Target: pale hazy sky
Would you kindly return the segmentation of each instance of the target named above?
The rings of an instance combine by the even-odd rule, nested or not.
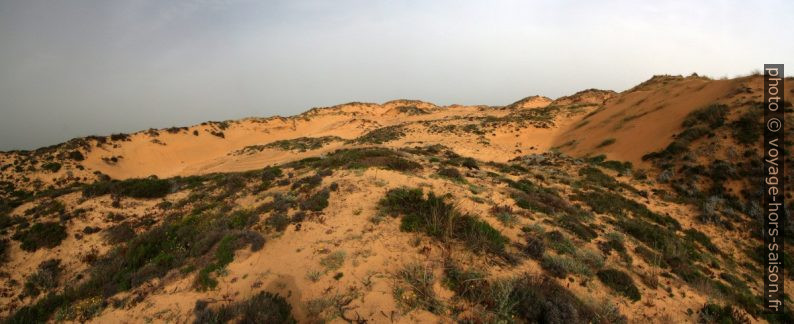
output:
[[[503,105],[536,93],[554,98],[588,88],[624,90],[657,74],[703,74],[714,77],[735,76],[761,69],[764,63],[790,63],[787,75],[792,75],[794,48],[788,25],[794,13],[794,1],[648,1],[642,4],[638,1],[429,1],[321,0],[304,1],[200,0],[192,1],[143,0],[0,0],[0,150],[27,149],[54,144],[79,136],[123,132],[253,116],[292,115],[314,107],[353,101],[381,102],[398,98],[420,99],[440,104],[476,104]]]

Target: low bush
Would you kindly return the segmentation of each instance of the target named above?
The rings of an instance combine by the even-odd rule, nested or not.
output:
[[[472,319],[472,322],[511,322],[534,323],[589,323],[596,315],[594,309],[579,299],[572,293],[560,285],[553,279],[546,277],[525,275],[517,278],[482,280],[476,277],[469,281],[477,289],[476,293],[460,294],[461,289],[453,289],[456,293],[470,301],[484,307],[494,318]]]
[[[352,141],[359,144],[381,144],[399,139],[405,136],[405,132],[403,127],[399,125],[389,126],[375,129],[365,134],[360,136]]]
[[[723,125],[728,112],[728,107],[723,104],[717,104],[715,103],[691,112],[686,117],[682,124],[683,127],[688,128],[697,125],[706,125],[713,129]]]
[[[750,322],[746,315],[742,313],[736,308],[731,305],[720,306],[719,304],[707,303],[699,312],[698,314],[700,322],[705,323],[741,324]]]
[[[546,239],[548,242],[548,246],[555,250],[557,253],[564,254],[572,254],[576,251],[576,247],[574,246],[573,242],[560,232],[555,230],[546,233]]]
[[[300,202],[300,206],[301,210],[314,211],[321,211],[329,205],[328,200],[330,196],[330,189],[326,188],[310,196],[304,200]]]
[[[54,162],[49,162],[44,164],[40,167],[43,169],[49,171],[53,173],[57,172],[61,169],[62,165],[60,163]]]
[[[444,308],[443,305],[436,295],[433,287],[436,280],[433,271],[430,267],[423,265],[414,263],[406,266],[398,271],[396,275],[400,281],[394,286],[394,297],[402,306],[408,310],[419,308],[433,313],[440,314]]]
[[[569,204],[566,200],[561,197],[557,191],[551,188],[541,187],[528,180],[524,179],[517,181],[507,179],[503,180],[511,187],[519,191],[510,194],[518,207],[551,215],[557,213],[562,213],[573,214],[582,212]]]
[[[39,222],[28,228],[20,230],[12,236],[13,239],[21,242],[21,248],[26,251],[32,252],[37,250],[40,248],[52,248],[58,246],[67,236],[65,227],[55,222]]]
[[[555,277],[564,278],[571,274],[576,274],[586,276],[590,276],[593,274],[590,268],[579,260],[567,255],[556,255],[546,254],[541,261],[541,267]]]
[[[665,268],[669,268],[669,265],[660,254],[649,249],[641,245],[639,245],[635,248],[634,252],[639,256],[647,263],[652,266],[656,267]]]
[[[85,158],[83,154],[79,151],[74,150],[76,151],[71,151],[68,153],[68,157],[73,160],[76,161],[83,161]]]
[[[295,151],[302,152],[319,149],[328,144],[335,141],[343,141],[342,138],[335,136],[324,136],[322,137],[301,137],[292,139],[275,141],[264,145],[265,148],[269,148],[278,149],[286,151]]]
[[[571,196],[572,200],[585,202],[595,212],[601,214],[607,214],[624,217],[628,216],[629,213],[652,221],[658,224],[675,229],[680,229],[680,223],[670,216],[658,214],[649,210],[645,205],[629,199],[617,194],[601,190],[594,190],[586,192],[578,192]]]
[[[237,237],[232,234],[227,234],[219,241],[215,254],[215,261],[202,268],[196,278],[196,284],[199,289],[202,290],[214,289],[217,285],[217,280],[211,277],[212,273],[216,273],[225,268],[228,264],[232,262],[234,258],[234,252],[240,247],[240,243]]]
[[[617,171],[621,174],[625,174],[631,171],[632,169],[632,163],[627,161],[623,162],[611,160],[607,160],[609,161],[604,161],[599,164],[600,166]]]
[[[265,220],[265,225],[274,230],[278,232],[282,232],[286,229],[290,222],[290,220],[286,212],[282,211],[276,211]]]
[[[224,305],[219,308],[214,310],[208,307],[208,302],[198,300],[194,309],[195,318],[193,324],[206,324],[227,323],[233,321],[240,323],[282,323],[286,324],[297,323],[292,314],[292,308],[285,298],[273,293],[262,291],[247,300]]]
[[[526,238],[526,244],[524,248],[524,252],[532,258],[538,260],[542,258],[545,252],[545,243],[543,239],[537,237],[527,233]]]
[[[750,145],[757,144],[763,131],[762,123],[760,122],[762,118],[762,110],[756,109],[752,109],[739,118],[739,119],[732,123],[733,135],[736,140],[741,144]]]
[[[310,167],[322,169],[331,169],[342,168],[353,169],[374,167],[378,167],[398,171],[410,171],[422,168],[420,164],[416,162],[408,160],[398,153],[392,150],[384,148],[358,148],[356,149],[344,149],[338,150],[322,158],[309,158],[301,160],[288,164],[288,166],[301,167]]]
[[[24,214],[33,218],[38,218],[53,215],[59,215],[65,213],[66,209],[64,204],[58,200],[54,199],[48,199],[42,201],[35,206],[29,209],[25,210]]]
[[[319,186],[322,182],[323,177],[318,174],[317,175],[309,176],[299,179],[294,182],[291,187],[292,190],[307,192]]]
[[[50,259],[40,263],[36,272],[27,277],[26,281],[23,287],[23,295],[26,296],[36,298],[41,292],[45,292],[57,288],[62,271],[61,260],[57,259]]]
[[[485,274],[481,272],[471,269],[464,269],[453,262],[447,260],[444,270],[444,284],[458,295],[468,300],[477,300],[481,295],[483,287],[487,285]]]
[[[582,213],[576,214],[566,214],[561,217],[557,220],[560,226],[565,229],[577,236],[578,238],[588,242],[597,237],[598,233],[592,228],[588,225],[588,221]]]
[[[84,187],[82,192],[84,197],[95,197],[110,194],[135,198],[145,198],[147,199],[164,197],[171,192],[172,186],[171,181],[158,179],[154,177],[149,178],[135,179],[131,179],[120,181],[115,180],[98,182]]]
[[[694,241],[699,243],[705,247],[710,251],[715,253],[720,251],[716,245],[715,245],[707,235],[693,228],[691,228],[684,231],[686,237]]]
[[[320,265],[324,267],[328,271],[336,270],[340,268],[344,265],[344,260],[345,262],[346,255],[345,251],[336,251],[324,257],[320,261]]]
[[[464,179],[463,176],[458,169],[454,168],[443,168],[438,171],[438,175],[446,178],[458,181],[462,181]]]
[[[468,247],[477,252],[486,252],[502,254],[508,239],[487,223],[469,214],[464,214],[455,209],[453,205],[446,203],[444,197],[440,197],[431,192],[425,198],[421,189],[398,188],[388,191],[385,197],[379,202],[380,210],[389,215],[402,215],[401,230],[408,232],[423,232],[432,237],[445,241],[452,239],[460,240]]]
[[[270,167],[266,167],[266,168],[262,170],[262,180],[269,183],[282,176],[283,172],[281,168],[274,166]]]
[[[579,170],[578,174],[583,177],[584,180],[588,182],[605,188],[614,190],[620,187],[620,183],[610,176],[605,174],[597,168],[593,167],[584,167]]]
[[[610,288],[632,300],[637,301],[641,299],[641,295],[639,290],[634,283],[633,279],[627,273],[614,269],[605,269],[597,272],[596,274],[600,281]]]
[[[111,244],[117,244],[129,241],[130,240],[135,237],[135,232],[129,223],[124,223],[118,224],[106,229],[105,235],[105,239]]]

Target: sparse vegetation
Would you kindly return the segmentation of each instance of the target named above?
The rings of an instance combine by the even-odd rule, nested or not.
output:
[[[396,301],[406,310],[411,310],[417,308],[423,309],[435,313],[440,313],[443,309],[443,305],[436,295],[433,286],[436,280],[434,275],[432,269],[425,265],[419,264],[409,264],[398,271],[396,275],[399,280],[395,285],[393,293]]]
[[[398,188],[389,191],[379,204],[382,211],[391,215],[402,215],[401,230],[409,232],[422,232],[445,242],[451,239],[460,240],[473,250],[479,252],[503,253],[507,239],[498,231],[485,222],[472,215],[462,213],[457,210],[442,197],[437,196],[431,192],[425,197],[421,189]]]
[[[305,152],[307,151],[319,149],[333,142],[341,142],[345,140],[337,136],[325,136],[321,137],[300,137],[292,139],[280,140],[263,145],[258,145],[248,146],[238,151],[241,153],[250,153],[259,152],[266,148],[287,151]]]
[[[598,271],[596,275],[602,283],[619,293],[634,301],[640,300],[641,296],[639,289],[635,285],[633,280],[627,273],[614,269],[603,269],[605,270]]]
[[[171,192],[172,186],[170,180],[163,180],[152,177],[141,179],[131,179],[120,181],[114,181],[116,180],[97,182],[83,188],[83,197],[92,197],[110,194],[135,198],[143,198],[147,199],[156,198],[162,198]]]
[[[227,323],[234,320],[238,323],[297,323],[292,314],[292,307],[284,298],[276,294],[262,291],[247,300],[242,301],[221,306],[217,309],[211,309],[206,301],[201,300],[197,301],[194,310],[195,317],[194,324],[204,324]]]
[[[392,150],[384,148],[362,148],[360,149],[348,149],[338,150],[322,158],[309,158],[288,164],[290,166],[300,167],[304,166],[319,169],[328,169],[345,168],[350,169],[374,167],[379,167],[399,171],[410,171],[423,168],[419,163],[409,160],[403,157],[398,153]]]
[[[403,127],[399,125],[394,126],[389,126],[375,129],[353,140],[353,142],[360,144],[381,144],[392,141],[397,140],[405,136],[405,131]]]
[[[28,276],[24,285],[23,291],[23,295],[29,297],[34,298],[43,292],[47,292],[57,287],[59,282],[62,271],[61,260],[57,259],[50,259],[45,261],[44,261],[39,264],[36,272]]]
[[[32,252],[42,248],[52,248],[58,246],[67,236],[65,229],[65,227],[55,222],[42,222],[40,223],[36,223],[29,228],[20,230],[12,236],[13,239],[21,242],[21,248],[26,251]]]
[[[448,266],[446,272],[448,284],[457,295],[469,301],[486,309],[486,313],[472,315],[468,320],[474,322],[522,321],[528,323],[586,323],[595,318],[595,310],[553,280],[546,277],[525,275],[514,278],[494,279],[485,279],[483,275],[476,272],[464,270],[454,266]]]
[[[54,173],[58,172],[61,168],[63,166],[59,163],[55,162],[49,162],[44,164],[40,167],[43,169],[51,172]]]
[[[320,265],[324,267],[328,271],[332,271],[341,268],[344,263],[346,255],[346,251],[336,251],[324,257],[320,261]]]
[[[330,196],[330,189],[326,188],[312,195],[300,203],[300,207],[302,210],[313,211],[321,211],[328,206],[328,200]]]
[[[438,171],[438,175],[452,180],[458,181],[462,181],[464,180],[463,176],[458,169],[454,168],[443,168]]]

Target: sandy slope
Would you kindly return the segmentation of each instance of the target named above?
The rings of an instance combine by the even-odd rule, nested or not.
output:
[[[443,107],[421,101],[399,100],[379,104],[353,103],[314,109],[293,117],[251,118],[221,123],[208,123],[174,130],[142,131],[117,140],[87,139],[88,146],[63,146],[45,152],[0,154],[1,165],[28,165],[33,158],[79,150],[86,160],[74,161],[58,156],[64,167],[55,172],[42,171],[38,161],[35,170],[8,168],[0,172],[0,180],[12,182],[22,188],[58,187],[73,182],[92,182],[102,174],[114,179],[140,178],[155,175],[161,178],[253,170],[325,154],[341,148],[373,146],[351,141],[382,127],[399,126],[405,135],[377,145],[398,149],[440,144],[465,157],[504,163],[518,157],[555,150],[577,157],[604,154],[611,160],[631,161],[637,167],[652,168],[641,156],[668,146],[688,114],[709,104],[760,101],[760,77],[714,80],[694,77],[656,77],[624,93],[590,89],[554,100],[536,95],[504,107],[451,105]],[[137,300],[121,308],[107,308],[92,320],[97,323],[190,322],[196,300],[211,300],[213,307],[244,299],[262,290],[277,292],[286,297],[299,321],[315,320],[306,305],[322,299],[354,297],[343,314],[379,323],[444,322],[451,318],[420,310],[404,313],[393,298],[394,271],[410,261],[428,265],[441,277],[443,261],[451,255],[487,269],[493,276],[544,272],[537,261],[528,261],[514,267],[442,245],[423,235],[401,232],[396,218],[375,224],[369,220],[377,214],[377,202],[390,187],[411,186],[451,194],[458,208],[478,215],[514,242],[522,241],[521,225],[538,225],[554,230],[553,217],[533,212],[522,213],[518,226],[502,225],[489,211],[493,205],[514,205],[504,185],[488,178],[485,171],[471,171],[466,184],[437,177],[431,168],[417,175],[378,169],[340,171],[323,180],[322,187],[337,182],[340,191],[333,193],[328,208],[298,228],[293,223],[282,233],[268,237],[264,249],[255,252],[244,249],[237,252],[215,291],[196,292],[193,275],[183,276],[177,270],[133,290],[112,297],[117,300]],[[114,247],[99,234],[77,236],[87,225],[106,228],[114,224],[107,219],[108,213],[123,213],[131,222],[151,218],[157,225],[165,213],[157,206],[162,200],[124,199],[121,207],[114,207],[110,196],[86,199],[78,192],[55,198],[65,203],[69,212],[84,207],[88,212],[68,222],[69,237],[57,248],[26,253],[15,243],[11,245],[2,290],[0,316],[8,315],[16,307],[32,303],[34,299],[17,299],[21,284],[40,262],[56,255],[66,264],[63,286],[87,269],[86,254],[102,254]],[[697,317],[687,311],[700,309],[713,296],[671,278],[655,289],[642,286],[642,305],[614,295],[596,280],[582,282],[572,279],[557,281],[578,295],[596,301],[611,300],[631,322],[693,322]],[[744,252],[737,243],[752,241],[749,235],[728,234],[714,225],[699,226],[694,207],[666,201],[655,193],[646,198],[630,196],[656,212],[674,217],[685,228],[697,228],[707,234],[720,249],[738,255]],[[337,136],[342,139],[306,151],[265,148],[242,152],[246,147],[303,137]],[[309,280],[309,272],[321,271],[320,260],[334,251],[344,251],[347,257],[342,267]],[[235,207],[252,208],[272,199],[273,192],[236,196]],[[560,106],[546,126],[528,125],[525,113]],[[650,182],[608,172],[647,194],[656,188]],[[656,270],[637,257],[631,267],[635,282],[640,282],[639,273]],[[454,294],[438,282],[434,291],[447,300]],[[164,200],[173,203],[186,198],[186,191],[169,194]],[[15,208],[12,214],[22,218],[33,202]],[[599,216],[595,223],[605,232],[611,224],[607,218]],[[621,264],[616,253],[608,256],[607,264]],[[557,170],[533,179],[555,178],[561,174]],[[570,183],[559,189],[569,195],[576,190]],[[743,184],[729,183],[732,192],[740,192]],[[599,249],[594,241],[582,245],[593,250]],[[627,248],[632,251],[638,241],[627,241]],[[321,314],[341,323],[342,320],[327,313]],[[344,273],[339,280],[332,278],[336,272]],[[570,166],[559,167],[574,174]]]

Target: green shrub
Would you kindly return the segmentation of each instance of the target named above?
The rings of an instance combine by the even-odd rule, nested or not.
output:
[[[543,239],[534,236],[530,234],[526,234],[526,244],[524,248],[524,252],[532,258],[538,260],[539,260],[543,257],[545,250],[545,243]]]
[[[316,211],[321,211],[329,205],[328,200],[330,196],[330,190],[327,188],[319,191],[313,195],[309,197],[300,203],[301,210]]]
[[[647,263],[652,266],[663,268],[669,268],[669,266],[662,256],[658,253],[651,250],[641,245],[639,245],[635,248],[634,252],[638,255]]]
[[[32,218],[38,218],[51,215],[56,215],[65,214],[66,208],[64,204],[58,200],[54,199],[47,199],[49,200],[44,200],[37,205],[27,210],[23,213],[27,216],[32,216]]]
[[[403,126],[399,125],[389,126],[375,129],[353,140],[353,142],[360,144],[381,144],[392,141],[397,140],[405,136],[405,132]]]
[[[336,270],[342,267],[344,263],[346,255],[345,251],[336,251],[324,257],[320,260],[320,264],[328,271]]]
[[[328,144],[335,141],[343,141],[342,138],[335,136],[324,136],[322,137],[302,137],[285,140],[280,140],[266,144],[263,147],[267,148],[278,149],[286,151],[295,151],[302,152],[319,149]]]
[[[707,303],[698,313],[699,318],[702,323],[716,323],[733,324],[748,323],[750,322],[746,315],[742,314],[739,310],[730,305],[721,306],[713,303]]]
[[[592,208],[593,212],[625,217],[630,213],[636,216],[639,216],[652,221],[658,224],[667,226],[676,229],[680,229],[680,223],[672,217],[658,214],[649,210],[645,205],[626,198],[620,195],[600,190],[585,192],[578,192],[571,196],[572,200],[584,202]]]
[[[461,181],[463,180],[463,176],[458,169],[454,168],[443,168],[438,171],[438,175],[446,178],[454,180]]]
[[[627,173],[632,170],[632,163],[627,161],[623,162],[611,160],[607,161],[604,161],[599,164],[600,166],[617,171],[621,174],[623,174]]]
[[[198,300],[194,309],[195,318],[193,324],[208,324],[227,323],[234,320],[239,323],[282,323],[286,324],[297,323],[292,314],[292,308],[286,299],[276,294],[262,291],[247,300],[230,304],[226,304],[215,310],[208,307],[207,302]]]
[[[693,228],[691,228],[684,231],[686,237],[701,244],[702,245],[712,252],[719,252],[718,247],[712,243],[711,239],[705,234]]]
[[[620,183],[610,176],[603,173],[598,168],[592,167],[586,167],[579,170],[578,174],[583,177],[585,181],[589,182],[602,187],[610,189],[616,189],[620,187]]]
[[[292,190],[297,190],[306,192],[319,186],[322,182],[323,177],[319,175],[314,175],[312,176],[308,176],[297,180],[291,185]]]
[[[640,301],[641,295],[639,290],[634,283],[633,279],[627,273],[614,269],[605,269],[597,272],[596,274],[600,281],[602,281],[605,285],[634,301]]]
[[[465,158],[461,164],[463,166],[469,169],[479,169],[479,166],[476,160],[472,158],[468,157],[469,158]]]
[[[707,125],[712,129],[723,125],[728,112],[728,107],[725,105],[716,103],[691,112],[686,117],[682,124],[683,127],[688,128],[697,125]]]
[[[196,284],[199,289],[202,290],[214,289],[217,285],[217,280],[211,277],[211,273],[216,273],[220,271],[233,261],[235,250],[239,248],[238,238],[233,235],[227,234],[221,240],[218,245],[215,255],[215,260],[203,268],[199,273],[196,279]]]
[[[597,237],[599,235],[596,231],[586,224],[585,216],[581,213],[576,214],[566,214],[559,218],[558,222],[561,227],[569,231],[581,239],[588,242]]]
[[[391,215],[402,215],[401,230],[409,232],[423,232],[432,237],[445,241],[452,239],[460,240],[470,248],[477,252],[483,251],[500,254],[504,252],[504,246],[509,240],[498,231],[485,222],[472,215],[459,213],[451,204],[445,202],[445,199],[430,192],[425,199],[421,189],[398,188],[388,191],[385,196],[379,203],[382,212]]]
[[[496,318],[474,319],[473,322],[510,322],[533,323],[589,323],[595,316],[594,310],[551,278],[525,275],[517,278],[489,280],[478,280],[474,281],[477,292],[461,296],[472,302],[481,305]]]
[[[164,197],[171,192],[172,186],[170,180],[163,180],[152,177],[140,179],[131,179],[120,181],[108,181],[98,182],[84,187],[82,192],[84,197],[92,197],[101,196],[106,194],[110,194],[135,198],[160,198]]]
[[[49,171],[53,173],[57,172],[61,169],[62,165],[60,163],[54,162],[49,162],[44,164],[40,167],[43,169]]]
[[[266,167],[262,172],[262,180],[267,182],[271,182],[276,179],[282,176],[283,172],[281,168],[277,167],[273,166],[275,167]]]
[[[129,224],[125,222],[111,227],[107,229],[106,228],[105,237],[109,244],[117,244],[121,243],[126,242],[135,237],[135,232]]]
[[[760,136],[762,135],[763,129],[763,123],[761,122],[762,116],[762,110],[756,109],[752,109],[739,118],[739,119],[732,123],[733,135],[740,144],[751,145],[758,144]]]
[[[32,252],[37,250],[40,248],[52,248],[58,246],[67,236],[65,229],[65,227],[55,222],[43,222],[41,223],[36,223],[29,228],[18,231],[12,238],[21,242],[21,248],[26,251]]]
[[[446,263],[444,271],[445,276],[444,281],[445,285],[459,296],[460,296],[468,300],[477,300],[481,295],[483,287],[487,285],[485,274],[475,270],[462,268],[458,265],[448,260]]]
[[[281,232],[285,230],[289,224],[290,220],[286,213],[282,211],[276,211],[270,216],[265,220],[265,224],[272,229],[276,231]]]
[[[27,277],[26,281],[23,287],[23,295],[36,298],[42,291],[45,292],[52,289],[57,288],[62,271],[61,260],[57,259],[50,259],[40,263],[36,272]]]
[[[395,108],[401,113],[407,114],[410,115],[420,115],[429,114],[429,112],[424,109],[419,108],[415,106],[399,106]]]
[[[555,230],[550,232],[546,233],[546,237],[549,246],[556,251],[561,254],[572,254],[575,252],[576,248],[571,240],[570,240],[560,232]]]
[[[440,314],[443,309],[443,305],[437,297],[433,288],[436,279],[431,268],[420,264],[409,264],[397,272],[397,277],[402,281],[394,287],[394,298],[408,310],[417,308],[426,310],[433,313]]]
[[[402,155],[392,150],[385,148],[358,148],[354,149],[340,149],[322,158],[309,158],[301,160],[288,164],[289,166],[302,167],[306,166],[315,168],[326,169],[346,168],[351,169],[377,167],[398,171],[410,171],[423,168],[419,163],[405,159]]]
[[[83,161],[85,158],[83,154],[79,151],[74,150],[76,151],[71,151],[68,153],[68,157],[73,160],[76,161]]]
[[[552,275],[559,278],[565,278],[570,273],[586,276],[592,276],[592,270],[585,264],[581,262],[581,260],[565,255],[556,255],[546,254],[541,261],[541,267]]]
[[[582,212],[573,207],[564,199],[554,189],[541,187],[528,180],[524,179],[517,181],[506,179],[504,181],[511,187],[520,191],[512,192],[511,196],[515,201],[517,206],[521,208],[540,212],[551,215],[557,213],[562,213],[573,214]]]

